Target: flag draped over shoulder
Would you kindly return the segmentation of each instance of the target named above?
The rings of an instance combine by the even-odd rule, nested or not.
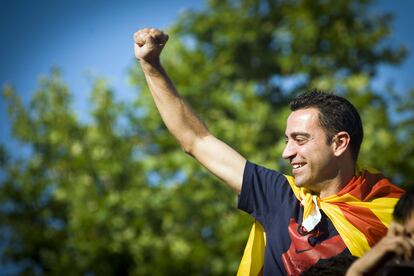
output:
[[[306,226],[308,231],[312,230],[315,225],[320,221],[320,214],[319,209],[323,211],[331,221],[352,255],[360,257],[380,240],[386,233],[392,219],[392,213],[395,205],[404,192],[403,190],[392,184],[381,173],[365,169],[360,171],[339,193],[322,199],[312,194],[307,189],[296,187],[294,183],[294,178],[290,176],[286,176],[295,196],[304,208],[302,224]],[[250,275],[261,275],[263,267],[265,242],[266,242],[264,230],[257,220],[252,228],[237,275],[239,276]]]

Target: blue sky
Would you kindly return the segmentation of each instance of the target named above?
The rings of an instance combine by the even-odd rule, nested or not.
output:
[[[106,77],[119,98],[125,98],[132,97],[135,92],[128,84],[127,75],[128,69],[134,65],[133,50],[133,33],[140,28],[150,26],[165,29],[186,9],[195,9],[204,6],[202,1],[177,0],[173,1],[100,1],[94,0],[82,1],[78,0],[64,1],[42,0],[33,1],[25,0],[2,0],[0,11],[0,35],[1,39],[0,48],[0,85],[2,89],[7,84],[13,85],[26,104],[38,86],[38,81],[40,76],[49,74],[52,66],[58,66],[61,70],[65,81],[69,86],[74,96],[74,107],[79,111],[80,117],[87,113],[88,96],[91,86],[90,77]],[[10,134],[5,101],[0,97],[0,143],[5,143],[10,147],[20,148],[15,142],[10,141]]]
[[[49,74],[51,66],[58,66],[62,70],[64,80],[69,86],[74,96],[74,106],[81,116],[87,109],[87,100],[91,85],[89,76],[106,77],[120,99],[131,98],[136,92],[128,85],[127,72],[134,63],[132,43],[132,34],[136,29],[149,26],[165,29],[174,22],[184,9],[201,9],[205,3],[201,0],[183,0],[165,1],[161,0],[145,1],[101,1],[91,0],[87,1],[73,0],[69,1],[35,0],[2,0],[0,8],[0,62],[0,88],[7,84],[12,84],[27,103],[38,86],[39,76]],[[414,1],[394,0],[380,0],[373,8],[379,11],[392,11],[396,16],[393,25],[394,32],[390,42],[405,44],[412,53],[400,67],[382,67],[376,82],[379,86],[391,81],[402,90],[414,85],[413,77],[414,69],[414,35],[412,31],[413,21]],[[0,97],[0,143],[5,143],[10,147],[16,147],[15,142],[10,142],[9,127],[6,117],[6,107],[4,100]]]

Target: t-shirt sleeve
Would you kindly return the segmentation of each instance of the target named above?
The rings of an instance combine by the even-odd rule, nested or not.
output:
[[[279,212],[287,208],[280,208],[286,202],[284,201],[292,199],[293,193],[285,176],[279,172],[265,168],[247,161],[245,166],[241,191],[239,197],[238,204],[238,208],[248,213],[256,219],[265,227],[273,220],[277,218]]]

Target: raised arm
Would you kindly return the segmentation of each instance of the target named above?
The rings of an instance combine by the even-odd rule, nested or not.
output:
[[[165,124],[174,137],[177,139],[184,151],[192,156],[210,171],[229,185],[229,186],[236,191],[240,193],[244,168],[246,161],[241,155],[226,144],[215,137],[211,134],[203,123],[179,95],[175,87],[160,63],[159,56],[168,39],[168,35],[156,29],[144,29],[137,31],[134,35],[134,45],[135,55],[140,63],[150,90],[156,105]]]

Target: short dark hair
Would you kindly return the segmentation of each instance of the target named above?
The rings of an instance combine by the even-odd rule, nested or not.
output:
[[[290,106],[291,111],[309,108],[317,108],[319,111],[319,124],[325,129],[327,136],[327,142],[331,143],[334,136],[341,131],[346,131],[350,136],[350,148],[353,159],[356,163],[363,137],[363,129],[361,119],[359,114],[355,107],[350,102],[344,98],[330,93],[315,89],[298,96],[291,101]]]
[[[414,210],[414,188],[409,188],[399,200],[395,206],[394,209],[393,214],[394,220],[400,223],[404,223],[405,221],[409,220]]]

